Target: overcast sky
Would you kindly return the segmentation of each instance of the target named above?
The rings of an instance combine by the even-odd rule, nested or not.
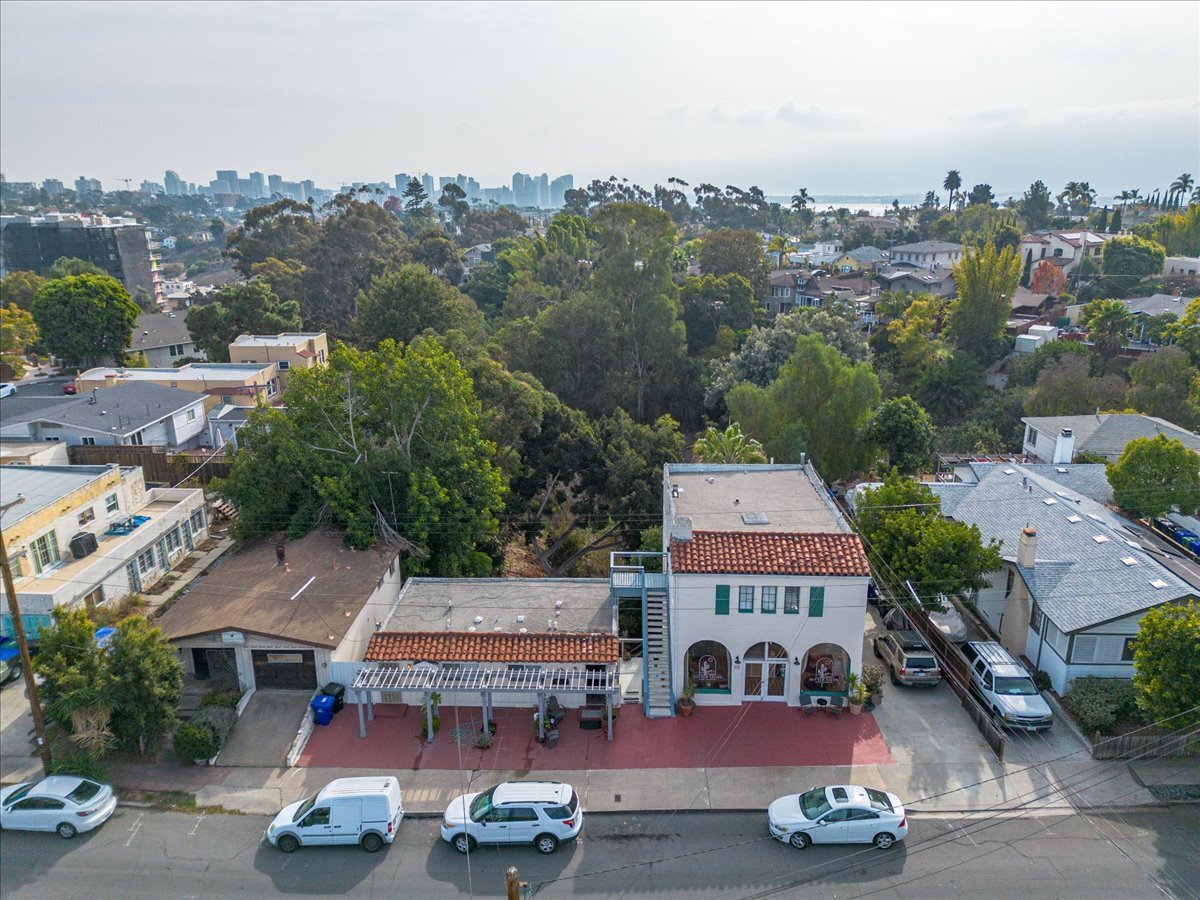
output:
[[[768,193],[900,194],[939,187],[947,169],[960,168],[966,186],[986,181],[1005,196],[1041,177],[1056,192],[1068,180],[1085,180],[1102,193],[1165,185],[1183,171],[1200,174],[1200,3],[581,3],[31,3],[6,1],[0,4],[0,166],[11,181],[94,176],[111,188],[123,177],[161,181],[166,168],[205,184],[219,167],[278,174],[332,188],[349,181],[388,180],[398,171],[473,175],[486,186],[509,182],[513,172],[574,173],[577,184],[616,173],[648,185],[674,175],[691,182],[758,184]]]

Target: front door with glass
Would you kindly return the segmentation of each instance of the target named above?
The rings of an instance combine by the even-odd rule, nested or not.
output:
[[[754,645],[748,649],[744,657],[744,700],[774,700],[781,701],[786,698],[787,664],[786,651],[782,646],[772,642],[762,642]]]

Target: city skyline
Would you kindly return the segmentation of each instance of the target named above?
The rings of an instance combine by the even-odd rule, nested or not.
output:
[[[536,171],[576,172],[578,185],[613,174],[647,185],[678,175],[784,194],[801,185],[828,194],[910,194],[937,188],[949,168],[1008,192],[1040,179],[1055,188],[1069,180],[1086,180],[1102,193],[1167,182],[1200,159],[1200,49],[1172,37],[1200,29],[1200,7],[1194,4],[1041,4],[1033,21],[1019,4],[973,4],[945,17],[943,5],[862,3],[817,17],[806,6],[673,4],[639,10],[636,29],[618,5],[446,4],[246,4],[226,7],[241,23],[234,29],[208,5],[46,4],[7,2],[2,5],[0,127],[5,173],[14,182],[87,173],[109,185],[121,179],[158,181],[167,167],[199,181],[217,144],[222,165],[293,173],[335,187],[350,173],[385,181],[416,159],[498,185],[537,158]],[[46,66],[48,58],[92,59],[98,45],[107,49],[97,66]],[[1130,77],[1135,61],[1154,59],[1155,79]],[[45,140],[65,125],[91,140]],[[450,28],[459,35],[452,55],[437,37]],[[1033,35],[1070,35],[1049,49]],[[146,66],[145,46],[161,50]],[[423,72],[439,74],[422,89]]]

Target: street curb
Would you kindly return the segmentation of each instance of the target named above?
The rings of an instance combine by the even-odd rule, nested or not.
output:
[[[116,804],[120,807],[126,807],[142,809],[148,809],[155,808],[155,804],[147,802],[140,801],[122,800],[118,798],[118,803]]]

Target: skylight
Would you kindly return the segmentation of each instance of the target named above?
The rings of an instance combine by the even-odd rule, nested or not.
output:
[[[1056,470],[1057,473],[1065,474],[1069,473],[1067,469],[1063,467],[1057,467]]]
[[[1155,587],[1156,589],[1160,589],[1168,587],[1168,583],[1161,579],[1155,579],[1150,581],[1151,586]]]
[[[1127,566],[1134,566],[1138,565],[1138,561],[1134,557],[1130,556],[1122,558],[1123,564]]]
[[[1082,521],[1082,517],[1073,514],[1067,517],[1067,521],[1072,524],[1077,523]]]
[[[1015,470],[1011,468],[1007,468],[1003,470],[1005,475],[1010,475],[1015,474]]]
[[[1092,540],[1097,543],[1102,543],[1109,542],[1110,539],[1104,535],[1095,535]]]
[[[765,512],[748,512],[740,515],[745,525],[762,525],[769,524],[769,520]]]
[[[1047,498],[1042,501],[1046,505],[1054,505],[1058,503],[1057,499],[1051,498]]]
[[[1088,513],[1088,517],[1098,522],[1103,522],[1104,520],[1102,517],[1092,513]]]

